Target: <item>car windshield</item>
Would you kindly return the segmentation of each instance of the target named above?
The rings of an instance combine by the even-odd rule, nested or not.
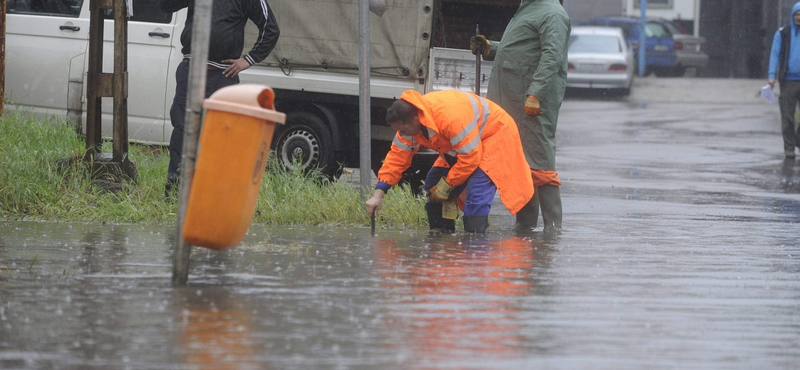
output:
[[[657,37],[655,38],[670,37],[671,34],[665,27],[658,23],[648,22],[646,25],[646,36],[649,37]]]
[[[568,52],[596,53],[611,54],[620,53],[622,50],[620,41],[618,37],[602,35],[571,35]]]
[[[679,34],[684,34],[684,32],[680,29],[671,23],[667,22],[664,22],[663,24],[667,29],[668,31],[674,35]]]

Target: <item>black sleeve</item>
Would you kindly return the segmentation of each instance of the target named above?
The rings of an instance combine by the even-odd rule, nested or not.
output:
[[[175,12],[183,8],[188,7],[193,0],[161,0],[161,8],[164,12],[171,13]]]
[[[259,28],[259,35],[253,47],[247,55],[245,55],[245,59],[252,65],[262,61],[269,55],[274,48],[279,38],[280,32],[276,19],[266,0],[246,0],[248,13],[248,17]]]

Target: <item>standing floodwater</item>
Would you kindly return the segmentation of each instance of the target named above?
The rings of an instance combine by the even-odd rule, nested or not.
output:
[[[224,252],[193,249],[188,287],[174,289],[170,284],[174,226],[20,222],[0,222],[0,369],[616,369],[797,369],[800,362],[800,164],[783,160],[776,106],[750,104],[743,110],[732,104],[599,102],[574,98],[565,102],[559,127],[558,166],[563,181],[564,232],[559,235],[514,235],[514,218],[495,206],[487,237],[458,234],[429,237],[424,231],[379,229],[373,238],[369,228],[252,226],[242,245]]]

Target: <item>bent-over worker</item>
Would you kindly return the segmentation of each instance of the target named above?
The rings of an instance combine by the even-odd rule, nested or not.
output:
[[[429,195],[426,207],[430,229],[453,232],[455,228],[455,217],[444,217],[449,204],[460,198],[458,202],[464,213],[463,223],[466,232],[486,233],[488,225],[488,217],[495,194],[499,192],[500,200],[515,215],[533,196],[534,188],[515,122],[499,105],[471,93],[451,90],[432,92],[424,95],[409,89],[387,110],[387,123],[397,132],[391,147],[377,176],[378,180],[374,194],[366,203],[368,213],[379,210],[385,193],[401,180],[402,174],[410,165],[414,154],[422,147],[433,149],[440,155],[427,175],[424,187]]]

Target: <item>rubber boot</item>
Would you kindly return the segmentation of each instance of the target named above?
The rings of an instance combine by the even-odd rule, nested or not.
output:
[[[166,183],[165,184],[165,188],[164,199],[168,201],[173,193],[173,189],[177,189],[180,181],[180,174],[168,174]]]
[[[464,228],[466,232],[475,233],[485,233],[488,228],[488,216],[466,216],[466,214],[463,218]]]
[[[530,231],[537,227],[539,208],[539,198],[538,191],[536,191],[530,201],[523,206],[516,215],[516,221],[514,230],[518,232],[523,232]]]
[[[559,186],[547,185],[542,185],[536,188],[536,191],[539,195],[539,199],[542,213],[542,217],[544,224],[544,231],[560,230],[562,226],[562,205],[560,195],[560,190]]]
[[[442,217],[442,203],[426,203],[425,208],[428,216],[429,226],[431,231],[439,231],[445,233],[453,233],[455,230],[455,220],[449,220]]]

